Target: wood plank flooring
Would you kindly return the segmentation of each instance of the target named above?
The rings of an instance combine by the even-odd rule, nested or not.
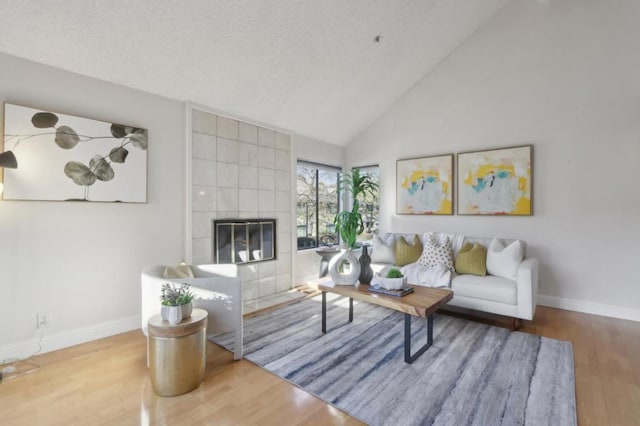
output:
[[[156,397],[152,390],[146,366],[146,341],[141,331],[134,331],[38,356],[35,360],[41,367],[39,371],[0,383],[0,425],[254,425],[354,425],[360,422],[281,379],[247,361],[233,361],[231,353],[209,343],[205,382],[189,394],[171,398]],[[547,308],[539,307],[534,321],[524,321],[521,331],[572,341],[574,353],[579,425],[640,425],[640,323]]]

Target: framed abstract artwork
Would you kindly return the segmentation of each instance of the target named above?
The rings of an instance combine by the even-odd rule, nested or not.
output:
[[[147,199],[147,153],[148,141],[147,130],[133,126],[84,118],[50,111],[4,103],[4,151],[11,150],[16,156],[18,167],[14,170],[4,170],[4,200],[88,201],[145,203]]]
[[[532,215],[532,145],[482,151],[461,153],[457,154],[458,210],[458,215],[508,215],[523,216]]]
[[[396,214],[433,215],[453,215],[453,154],[447,155],[399,160],[397,162]]]

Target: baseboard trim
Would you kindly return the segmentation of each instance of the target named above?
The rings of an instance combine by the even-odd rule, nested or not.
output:
[[[49,335],[46,328],[41,330],[43,330],[40,354],[72,346],[110,336],[134,330],[140,328],[141,321],[140,316],[132,316],[126,318],[102,323],[73,330],[65,331]],[[0,361],[27,357],[38,351],[40,339],[40,331],[38,331],[32,339],[21,341],[0,347]]]
[[[571,299],[546,295],[538,295],[538,305],[585,313],[598,315],[621,319],[636,321],[640,321],[640,310],[638,309],[624,307],[581,300]]]

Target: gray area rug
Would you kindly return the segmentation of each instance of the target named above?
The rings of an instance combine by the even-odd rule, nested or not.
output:
[[[354,300],[354,322],[348,323],[348,299],[327,293],[327,335],[321,333],[321,298],[307,299],[244,321],[244,348],[245,358],[371,425],[576,425],[574,366],[571,343],[508,330],[443,315],[435,315],[433,346],[411,365],[405,363],[403,355],[403,313]],[[426,340],[426,320],[413,317],[413,348],[419,348]],[[211,337],[213,342],[230,349],[232,345],[232,334]]]

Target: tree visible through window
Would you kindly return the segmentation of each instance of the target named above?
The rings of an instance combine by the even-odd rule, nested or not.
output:
[[[297,249],[313,248],[323,245],[338,244],[338,239],[333,222],[335,217],[339,210],[338,180],[340,169],[334,167],[299,161],[297,167],[296,217],[297,223]]]

